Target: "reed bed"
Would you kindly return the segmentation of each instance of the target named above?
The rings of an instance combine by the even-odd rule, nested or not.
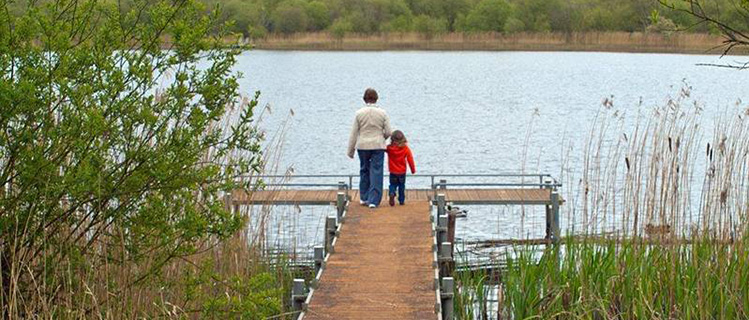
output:
[[[341,39],[325,32],[316,33],[301,33],[288,35],[273,34],[253,42],[255,48],[278,50],[486,50],[509,51],[600,51],[623,52],[705,53],[722,53],[717,47],[721,46],[724,39],[718,35],[698,33],[674,33],[670,34],[639,32],[580,32],[562,33],[558,32],[540,33],[515,33],[511,34],[486,32],[476,33],[445,33],[426,36],[416,32],[367,34],[348,34]],[[736,50],[733,54],[745,54],[749,52]]]
[[[517,319],[539,318],[580,319],[746,319],[749,315],[749,287],[745,285],[749,279],[749,265],[746,238],[731,244],[715,242],[707,237],[688,245],[648,245],[636,240],[626,242],[592,243],[583,241],[549,248],[539,260],[533,253],[520,248],[513,249],[513,255],[507,259],[507,271],[502,275],[502,298],[499,303],[498,317]]]
[[[543,250],[523,245],[511,245],[501,256],[505,266],[498,287],[484,286],[490,274],[479,271],[455,275],[459,283],[456,313],[462,319],[737,319],[749,318],[749,237],[747,219],[749,203],[749,108],[739,102],[724,109],[721,116],[711,121],[702,118],[702,104],[691,96],[691,87],[685,85],[661,106],[630,108],[631,114],[616,107],[611,99],[605,99],[589,130],[589,135],[580,149],[565,144],[563,154],[574,159],[562,162],[581,164],[563,168],[561,172],[567,202],[563,208],[563,226],[568,235],[557,245],[542,246]],[[496,292],[497,299],[487,300],[490,292]],[[486,303],[495,305],[487,312]]]

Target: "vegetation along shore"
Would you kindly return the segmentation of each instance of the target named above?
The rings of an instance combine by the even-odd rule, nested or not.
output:
[[[251,39],[238,44],[264,49],[362,50],[396,49],[561,50],[671,52],[700,53],[716,45],[715,53],[741,53],[749,47],[749,0],[268,0],[19,0],[0,3],[0,319],[295,319],[299,313],[291,302],[294,278],[315,284],[312,264],[304,264],[295,247],[275,247],[269,227],[278,216],[272,204],[235,207],[230,200],[235,191],[279,190],[293,170],[279,167],[290,117],[266,131],[261,121],[270,108],[260,106],[260,92],[246,94],[237,60],[241,50],[226,50],[229,39]],[[703,107],[687,86],[627,128],[623,111],[607,99],[587,129],[591,133],[580,149],[566,149],[561,170],[567,211],[562,226],[573,226],[559,245],[549,245],[540,253],[519,246],[507,249],[502,257],[506,269],[500,278],[482,270],[455,274],[456,319],[494,318],[515,319],[749,319],[749,110],[740,102],[710,129],[700,128]],[[722,66],[745,70],[749,64],[738,61]],[[275,181],[259,175],[286,173]],[[579,175],[569,174],[568,166],[579,165]],[[725,85],[742,86],[727,75]],[[252,88],[266,79],[250,79]],[[499,258],[489,268],[499,270]]]
[[[582,32],[564,33],[560,32],[503,34],[493,32],[471,33],[449,33],[427,36],[416,32],[365,34],[350,34],[340,37],[324,32],[310,32],[312,33],[280,34],[272,35],[249,42],[253,48],[268,50],[306,50],[343,51],[394,50],[459,50],[482,51],[593,51],[616,52],[666,53],[721,54],[724,37],[705,33],[677,33],[671,34],[640,32]],[[731,54],[749,54],[748,50],[733,50]]]

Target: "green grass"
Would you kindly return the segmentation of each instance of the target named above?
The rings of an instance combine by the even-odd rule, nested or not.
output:
[[[508,267],[503,276],[503,300],[500,306],[508,316],[517,319],[560,317],[566,319],[744,319],[749,317],[749,262],[746,238],[734,243],[724,243],[705,238],[689,244],[653,245],[641,241],[609,242],[574,241],[547,249],[541,259],[535,259],[533,253],[523,248],[513,248],[507,258]]]

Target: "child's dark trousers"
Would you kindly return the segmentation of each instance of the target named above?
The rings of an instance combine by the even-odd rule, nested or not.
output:
[[[398,195],[398,200],[400,204],[404,204],[405,200],[405,190],[406,174],[392,174],[391,172],[389,179],[389,195],[395,195],[397,189]]]

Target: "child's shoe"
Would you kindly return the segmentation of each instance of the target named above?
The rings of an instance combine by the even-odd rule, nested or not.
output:
[[[395,204],[395,196],[394,194],[390,194],[389,197],[389,204],[390,206],[394,206]]]

